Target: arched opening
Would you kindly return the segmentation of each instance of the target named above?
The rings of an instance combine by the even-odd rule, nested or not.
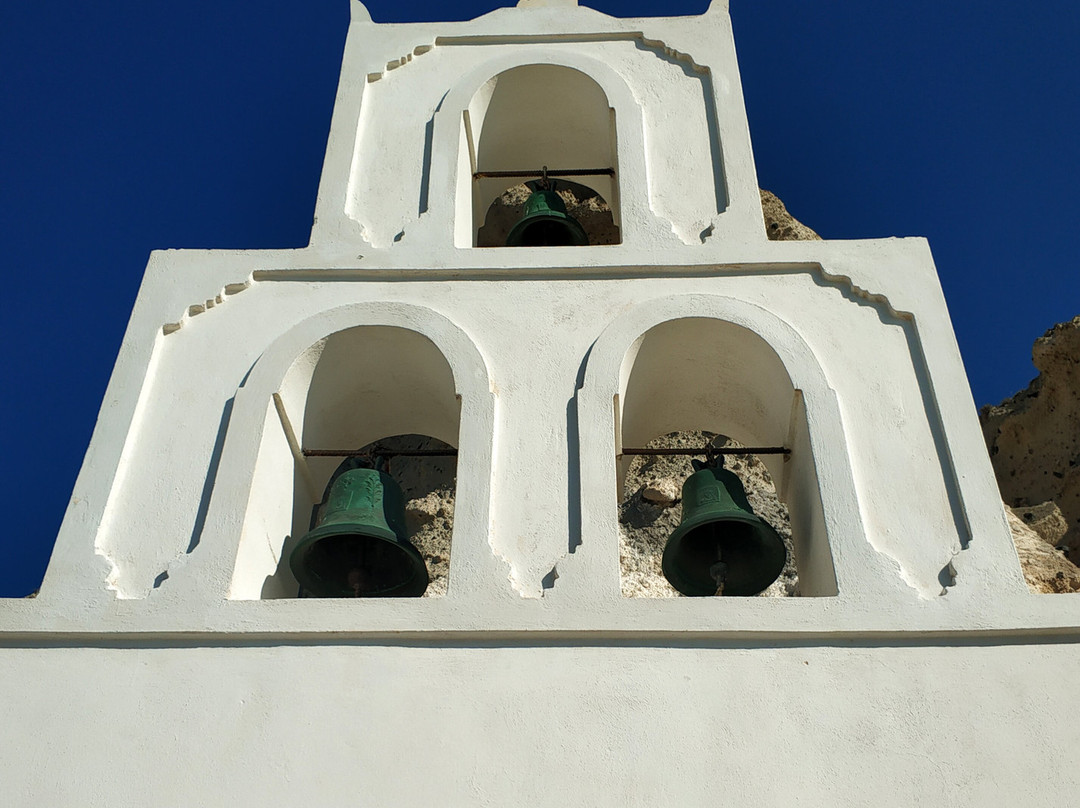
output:
[[[505,246],[486,235],[482,244],[479,233],[492,209],[510,188],[539,179],[545,166],[561,196],[571,195],[587,207],[601,199],[612,219],[605,227],[598,217],[588,217],[584,225],[591,244],[619,243],[619,211],[615,115],[602,88],[588,75],[572,68],[549,64],[532,64],[509,69],[492,78],[476,92],[463,117],[458,215],[458,246]]]
[[[759,335],[744,327],[721,320],[694,317],[667,321],[648,330],[629,351],[623,366],[623,389],[616,408],[617,488],[624,548],[621,563],[624,595],[662,596],[673,593],[655,579],[659,560],[648,560],[649,548],[667,540],[663,534],[679,522],[680,487],[691,471],[686,456],[664,456],[663,462],[639,458],[626,449],[700,447],[719,434],[748,447],[787,450],[753,456],[732,454],[726,465],[741,478],[754,509],[788,543],[790,564],[780,574],[780,583],[766,594],[816,596],[836,595],[836,580],[824,525],[816,470],[808,439],[808,428],[800,391],[795,388],[779,356]]]
[[[431,597],[446,592],[457,462],[452,455],[430,456],[430,451],[457,447],[460,412],[452,371],[443,354],[425,335],[395,326],[357,326],[334,334],[316,344],[294,361],[268,408],[229,596],[234,599],[296,598],[300,588],[288,565],[291,552],[314,524],[332,476],[346,457],[371,457],[376,450],[383,452],[391,475],[405,497],[405,515],[411,540],[424,555],[433,584],[424,594]]]

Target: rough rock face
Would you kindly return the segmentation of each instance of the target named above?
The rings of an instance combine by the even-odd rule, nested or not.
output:
[[[1012,508],[1015,515],[1023,521],[1026,526],[1032,530],[1046,543],[1054,547],[1059,547],[1068,529],[1068,524],[1057,505],[1052,500],[1035,506]]]
[[[619,228],[615,225],[609,204],[593,190],[583,185],[565,180],[555,180],[555,188],[567,208],[568,214],[576,219],[588,234],[590,245],[620,244]],[[479,230],[477,236],[477,247],[504,247],[510,231],[522,216],[524,204],[532,192],[532,183],[524,183],[509,188],[493,202],[486,215],[484,224]]]
[[[821,240],[820,236],[814,231],[794,218],[788,211],[782,201],[770,191],[760,189],[761,202],[768,238],[772,240]]]
[[[681,521],[681,485],[693,471],[690,456],[635,457],[626,476],[620,507],[620,552],[621,588],[623,597],[683,597],[667,581],[661,570],[661,557],[668,538]],[[788,562],[777,581],[759,596],[766,597],[796,596],[798,587],[787,507],[777,498],[769,473],[763,463],[755,455],[731,455],[726,457],[726,467],[737,474],[744,485],[749,502],[755,513],[774,527],[783,539],[788,551]],[[648,448],[701,447],[716,436],[712,433],[687,431],[661,436],[647,444]],[[718,445],[738,446],[737,442],[721,440]]]
[[[1041,373],[1027,388],[999,405],[983,407],[980,418],[991,459],[1004,500],[1032,525],[1041,521],[1060,525],[1047,503],[1055,504],[1065,523],[1066,529],[1056,541],[1066,549],[1069,559],[1075,563],[1080,561],[1080,316],[1055,326],[1035,342],[1032,361]]]
[[[1080,568],[1068,561],[1060,551],[1056,549],[1026,523],[1013,509],[1006,507],[1006,512],[1025,580],[1032,592],[1049,594],[1080,592]]]

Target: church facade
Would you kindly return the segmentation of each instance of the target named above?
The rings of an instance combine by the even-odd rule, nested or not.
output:
[[[1065,805],[1080,783],[1072,757],[1080,732],[1059,714],[1078,700],[1070,680],[1080,660],[1080,599],[1030,593],[1022,577],[927,241],[923,239],[775,242],[765,233],[728,9],[719,0],[701,17],[616,19],[564,0],[528,0],[468,22],[377,25],[355,0],[309,247],[293,250],[154,252],[38,599],[0,601],[0,665],[8,726],[23,728],[0,744],[9,804],[630,805]],[[621,592],[619,505],[633,448],[690,429],[729,436],[760,453],[791,518],[790,554],[800,582],[795,597],[718,596],[631,598]],[[339,577],[359,595],[371,569],[296,553],[316,528],[330,524],[333,484],[360,467],[370,500],[397,488],[395,452],[419,464],[454,458],[442,586],[384,597],[332,597],[303,582],[305,573]],[[400,436],[418,436],[446,451],[392,449]],[[740,561],[709,546],[704,572]],[[413,544],[391,517],[391,552]],[[432,554],[414,556],[434,576]]]

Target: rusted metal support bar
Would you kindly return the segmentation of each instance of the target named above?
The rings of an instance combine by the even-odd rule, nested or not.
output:
[[[620,456],[702,456],[710,452],[715,455],[767,454],[776,454],[791,455],[791,450],[785,447],[728,447],[724,448],[706,447],[697,448],[625,448],[620,452]],[[434,457],[457,456],[457,449],[409,450],[394,450],[378,447],[364,452],[358,449],[302,449],[303,457],[358,457],[365,456],[388,457]]]
[[[577,177],[600,176],[615,176],[615,168],[606,168],[572,169],[549,169],[545,172],[548,177]],[[543,170],[529,170],[515,171],[480,171],[473,174],[473,179],[488,178],[541,178],[545,175]]]
[[[622,456],[701,456],[710,453],[717,455],[764,454],[777,454],[790,455],[791,449],[784,447],[727,447],[723,448],[711,447],[702,447],[698,448],[660,448],[656,449],[644,448],[623,448],[620,454]]]
[[[410,450],[395,450],[376,447],[368,451],[340,449],[302,449],[303,457],[362,457],[366,456],[379,457],[432,457],[455,456],[459,453],[454,449]]]

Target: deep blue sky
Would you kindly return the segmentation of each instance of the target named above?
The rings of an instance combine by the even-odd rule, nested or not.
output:
[[[8,381],[4,395],[3,505],[9,525],[1,535],[0,595],[24,595],[38,585],[88,441],[147,258],[151,249],[303,247],[307,240],[348,19],[347,0],[191,0],[185,2],[13,0],[0,11],[0,221],[7,302],[0,320]],[[1075,3],[1056,0],[1020,4],[991,0],[864,0],[853,2],[730,0],[760,183],[780,195],[794,214],[829,239],[925,234],[931,243],[977,403],[996,403],[1031,380],[1030,343],[1054,323],[1080,314],[1080,280],[1071,244],[1080,209],[1077,133],[1080,129],[1080,11]],[[499,5],[493,2],[430,3],[419,0],[373,0],[368,6],[376,22],[472,18]],[[622,16],[701,13],[703,0],[593,2],[595,8]]]

